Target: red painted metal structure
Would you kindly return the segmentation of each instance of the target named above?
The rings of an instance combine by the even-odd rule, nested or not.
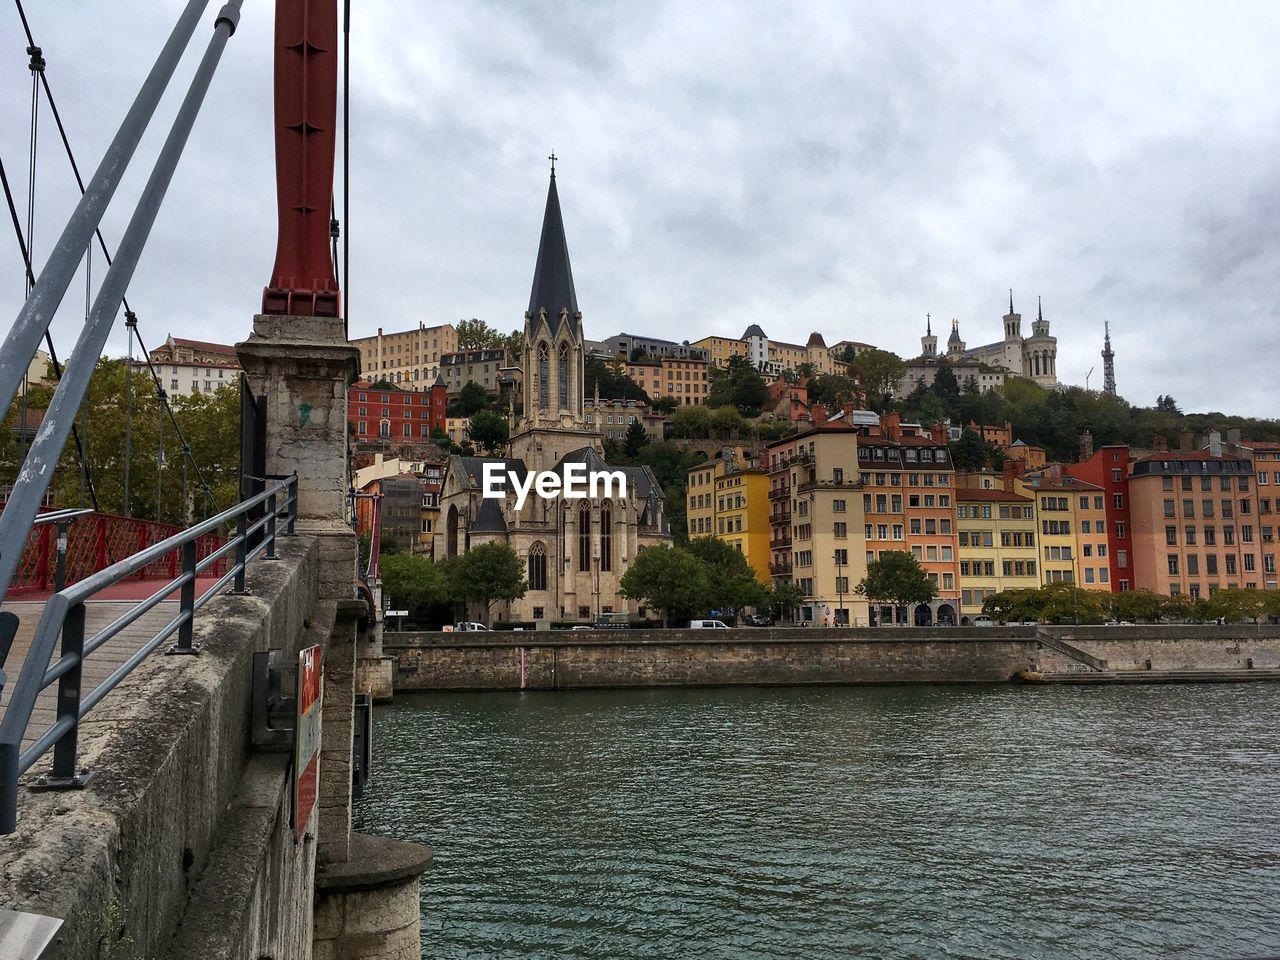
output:
[[[94,513],[75,518],[69,525],[66,564],[66,585],[71,584],[182,531],[183,527],[103,513]],[[57,530],[53,524],[43,524],[33,528],[25,545],[18,569],[8,592],[8,596],[48,592],[54,590],[57,559]],[[180,551],[175,551],[148,565],[133,580],[162,580],[175,578],[181,571]],[[210,535],[199,538],[197,545],[197,558],[202,559],[226,543],[224,538]],[[221,557],[204,575],[219,577],[226,571],[228,560]]]
[[[263,314],[333,317],[340,316],[339,290],[330,250],[330,228],[336,136],[336,104],[338,63],[337,0],[277,0],[275,31],[275,136],[279,233],[276,259],[270,283],[263,292]]]

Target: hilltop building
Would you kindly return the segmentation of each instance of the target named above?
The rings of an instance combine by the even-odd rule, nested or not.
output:
[[[1056,338],[1051,335],[1049,321],[1044,319],[1042,308],[1038,305],[1037,319],[1033,322],[1031,337],[1022,336],[1021,315],[1014,310],[1012,291],[1010,291],[1009,313],[1004,316],[1004,339],[970,349],[961,337],[957,321],[953,319],[951,332],[946,345],[946,358],[955,366],[966,362],[982,364],[1030,379],[1043,386],[1050,387],[1057,385],[1056,364]],[[930,331],[922,341],[933,338]],[[957,371],[957,378],[963,382],[964,378]]]
[[[622,612],[643,615],[647,612],[619,595],[619,581],[639,550],[670,541],[660,486],[649,467],[610,468],[604,459],[599,400],[593,403],[594,423],[587,420],[583,387],[586,348],[553,169],[550,182],[529,304],[524,316],[523,397],[518,416],[512,408],[513,429],[507,458],[451,456],[441,485],[440,516],[433,542],[435,557],[456,556],[486,542],[509,544],[525,561],[528,590],[524,597],[477,614],[515,620],[587,620],[602,613]],[[563,472],[569,463],[583,464],[588,471],[618,469],[627,477],[626,496],[555,500],[532,494],[519,511],[509,482],[503,498],[485,498],[482,491],[484,464],[493,462],[523,481],[530,470]]]

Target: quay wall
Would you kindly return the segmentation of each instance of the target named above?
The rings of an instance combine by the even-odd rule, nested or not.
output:
[[[557,689],[668,686],[1006,682],[1023,671],[1069,672],[1098,670],[1217,670],[1280,667],[1280,626],[1153,625],[1116,627],[870,628],[818,629],[764,628],[727,631],[673,630],[457,633],[387,633],[383,651],[393,659],[395,691]]]

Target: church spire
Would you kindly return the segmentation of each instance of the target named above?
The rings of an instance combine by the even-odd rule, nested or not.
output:
[[[1013,298],[1012,287],[1009,290],[1009,314],[1013,315],[1015,311],[1014,310]]]
[[[540,310],[545,310],[548,323],[553,333],[559,328],[562,311],[567,310],[570,323],[577,325],[578,308],[558,195],[553,161],[543,223],[528,310],[529,317],[536,321]]]
[[[1038,316],[1037,318],[1039,322],[1043,323],[1043,316],[1041,298],[1038,294],[1037,300],[1038,310]]]

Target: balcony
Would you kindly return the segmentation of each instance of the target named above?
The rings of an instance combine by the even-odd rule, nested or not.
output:
[[[793,541],[790,532],[778,537],[770,540],[770,549],[777,549],[790,547]]]
[[[784,485],[776,488],[771,488],[769,492],[769,499],[773,501],[785,499],[789,499],[791,489],[789,485]]]
[[[768,564],[771,574],[776,576],[783,575],[791,575],[793,567],[791,561],[781,561]]]
[[[769,519],[771,525],[789,525],[791,518],[791,512],[788,508],[787,510],[777,511],[771,514]]]

